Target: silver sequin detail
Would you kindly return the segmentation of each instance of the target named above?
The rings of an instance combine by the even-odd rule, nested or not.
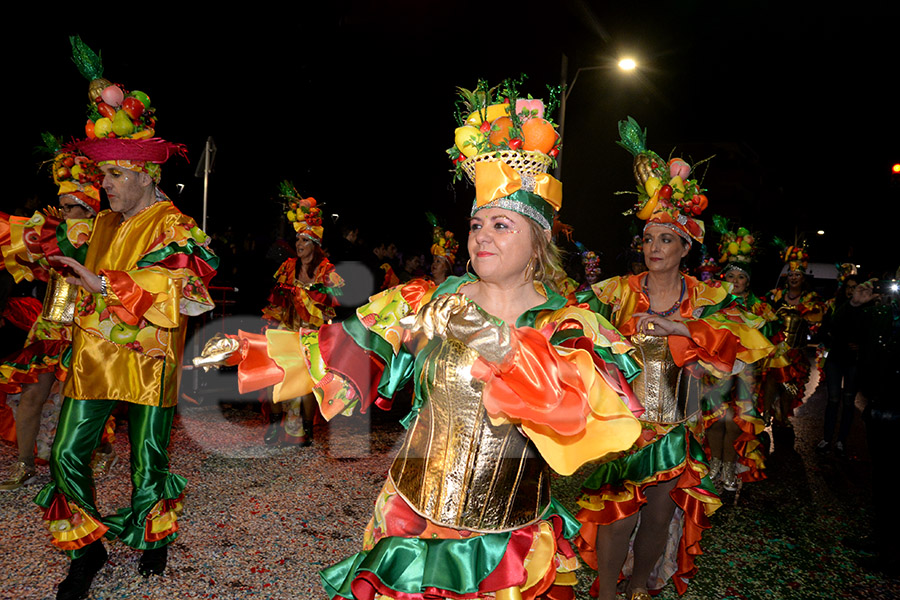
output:
[[[521,175],[521,189],[528,192],[534,192],[536,183],[535,178],[529,175]]]
[[[480,207],[473,200],[472,210],[470,216],[474,216],[477,211],[486,208],[500,208],[513,211],[529,218],[538,223],[544,229],[551,229],[551,225],[543,215],[538,210],[527,204],[504,197],[493,201]]]

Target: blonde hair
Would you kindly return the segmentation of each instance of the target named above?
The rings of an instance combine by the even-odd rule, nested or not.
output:
[[[555,292],[559,293],[562,280],[567,279],[567,274],[562,265],[562,252],[550,238],[549,241],[544,230],[538,223],[531,219],[527,219],[530,228],[534,262],[533,279],[545,284]]]

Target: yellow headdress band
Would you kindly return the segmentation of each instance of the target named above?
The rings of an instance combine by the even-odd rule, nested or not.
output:
[[[473,215],[479,209],[490,206],[512,210],[534,220],[545,229],[551,229],[554,219],[554,215],[562,206],[562,183],[547,173],[521,174],[503,161],[486,161],[475,163],[475,176],[476,198],[472,210]]]

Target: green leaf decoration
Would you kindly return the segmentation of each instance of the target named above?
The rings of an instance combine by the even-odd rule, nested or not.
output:
[[[720,215],[712,215],[712,222],[714,230],[723,235],[730,231],[730,224],[728,219]]]
[[[72,58],[82,76],[89,81],[102,78],[103,72],[102,58],[81,40],[80,36],[76,35],[69,38],[73,53]]]
[[[288,180],[284,180],[279,183],[279,196],[286,198],[290,198],[299,199],[300,197],[293,183]]]
[[[42,132],[41,135],[43,145],[39,146],[38,150],[51,156],[55,156],[61,152],[62,144],[62,140],[48,132]]]
[[[618,128],[621,140],[616,143],[627,150],[635,157],[647,150],[646,145],[646,130],[642,130],[636,121],[628,115],[627,120],[619,121]]]
[[[772,240],[772,245],[780,251],[784,251],[788,246],[787,242],[776,235]]]

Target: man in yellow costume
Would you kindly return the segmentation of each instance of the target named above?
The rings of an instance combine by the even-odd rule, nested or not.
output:
[[[187,320],[214,307],[206,288],[218,265],[218,258],[207,249],[207,236],[158,189],[161,164],[185,148],[154,137],[155,118],[140,120],[130,136],[102,137],[98,135],[72,144],[77,150],[97,163],[104,174],[103,184],[111,209],[98,213],[83,265],[62,256],[53,262],[70,270],[69,281],[78,285],[72,346],[73,355],[51,459],[52,480],[34,499],[42,507],[56,546],[66,551],[72,559],[67,578],[60,583],[56,598],[65,600],[86,598],[94,577],[107,560],[107,552],[100,540],[104,536],[143,551],[138,570],[144,577],[165,571],[168,545],[177,537],[177,521],[186,480],[168,471],[168,447],[172,422],[175,415]],[[133,487],[130,506],[103,518],[96,509],[90,466],[91,454],[107,418],[118,402],[127,403]],[[145,93],[104,89],[100,102],[124,98],[146,99]]]

